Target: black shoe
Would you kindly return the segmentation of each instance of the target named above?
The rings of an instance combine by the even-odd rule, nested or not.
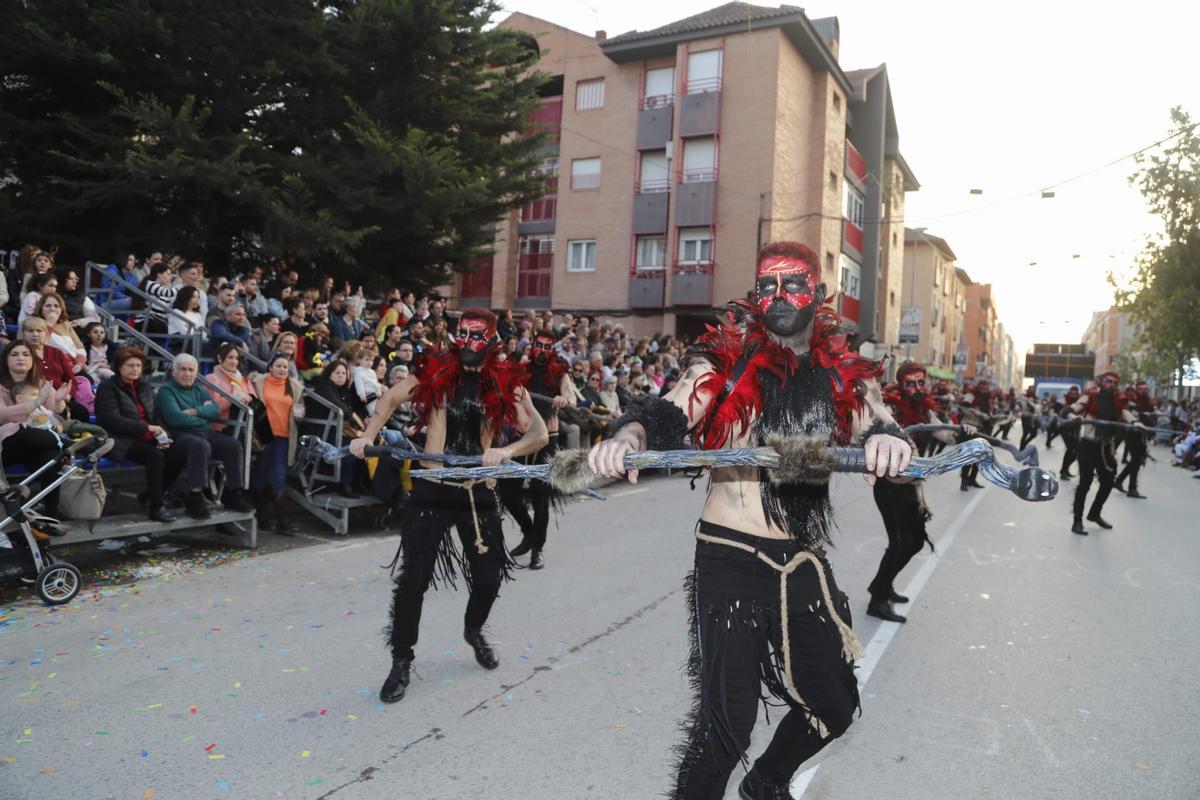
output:
[[[757,767],[753,767],[742,780],[738,788],[738,797],[742,800],[793,800],[788,785],[771,784],[767,783],[758,771]]]
[[[906,623],[906,617],[895,612],[889,600],[872,600],[869,604],[867,610],[867,615],[889,621],[901,623]]]
[[[906,604],[910,602],[910,598],[902,595],[892,590],[888,598],[891,603],[896,604]]]
[[[170,523],[177,520],[177,516],[160,505],[149,509],[148,514],[148,518],[152,521],[163,523]]]
[[[490,670],[496,669],[499,665],[499,660],[492,646],[481,629],[464,628],[464,639],[474,650],[476,661],[484,668]]]
[[[977,481],[973,479],[968,485],[973,488],[983,489],[985,487]]]
[[[1124,494],[1128,492],[1127,491],[1121,482],[1114,482],[1113,489]]]
[[[533,549],[531,552],[531,557],[529,567],[530,570],[542,570],[545,566],[545,560],[543,555],[541,549]]]
[[[379,697],[382,702],[393,703],[400,701],[405,696],[406,690],[410,682],[410,674],[412,662],[412,657],[393,657],[392,667],[380,691]]]
[[[274,518],[272,527],[272,531],[277,534],[283,536],[292,536],[298,531],[295,527],[287,523],[286,514],[286,494],[281,492],[273,495],[273,502]]]
[[[1060,480],[1069,480],[1074,478],[1073,474],[1066,470],[1062,470],[1060,473]]]
[[[1071,529],[1073,533],[1086,536],[1088,532],[1084,527],[1081,519],[1075,518]]]
[[[185,502],[185,513],[192,518],[202,520],[211,518],[211,511],[201,491],[188,491]]]
[[[339,484],[336,490],[337,494],[348,499],[358,499],[361,495],[355,491],[352,487],[340,484]]]
[[[522,540],[516,547],[509,551],[510,556],[514,557],[519,557],[531,552],[532,546],[527,537],[523,536]]]
[[[248,496],[246,492],[240,489],[226,489],[222,495],[222,505],[231,510],[243,513],[254,510],[254,504]]]
[[[960,485],[960,491],[966,492],[969,491],[969,485],[965,483],[964,483]]]
[[[1134,499],[1146,499],[1146,497],[1138,492],[1136,488],[1131,488],[1127,493],[1127,497]]]
[[[1097,511],[1097,513],[1088,514],[1087,520],[1096,524],[1103,529],[1108,530],[1113,528],[1113,526],[1105,521]]]

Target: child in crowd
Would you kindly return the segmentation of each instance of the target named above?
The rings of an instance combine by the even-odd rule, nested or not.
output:
[[[107,332],[102,323],[94,322],[85,327],[84,335],[87,352],[86,370],[94,382],[98,383],[111,377],[115,374],[108,361],[108,353]]]
[[[54,413],[44,405],[40,405],[31,412],[23,427],[46,430],[57,434],[61,445],[69,444],[73,441],[91,436],[102,439],[108,435],[102,427],[75,420],[68,420],[65,425]],[[18,382],[10,389],[14,404],[29,401],[36,401],[39,395],[39,387],[27,382]]]

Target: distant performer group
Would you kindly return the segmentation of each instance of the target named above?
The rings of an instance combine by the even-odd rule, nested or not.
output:
[[[775,447],[785,467],[711,467],[705,502],[695,527],[695,567],[687,579],[691,640],[688,670],[695,693],[672,796],[681,800],[721,799],[739,762],[749,767],[737,788],[741,800],[783,800],[799,768],[846,730],[860,708],[854,661],[863,654],[851,626],[850,603],[836,582],[826,552],[833,523],[828,479],[788,473],[788,450],[823,452],[830,446],[859,445],[889,540],[869,588],[869,615],[904,623],[894,606],[909,601],[894,589],[895,577],[929,540],[924,526],[929,516],[920,482],[902,477],[915,448],[902,426],[945,422],[925,368],[906,363],[886,391],[877,384],[883,366],[848,350],[838,315],[828,306],[817,254],[798,242],[775,242],[760,249],[751,300],[732,303],[726,320],[699,339],[683,376],[668,394],[639,396],[587,457],[587,464],[598,476],[638,478],[624,460],[635,451]],[[482,667],[494,670],[500,661],[483,629],[502,583],[512,575],[513,556],[530,555],[529,568],[542,568],[553,491],[539,481],[497,480],[435,481],[417,477],[401,522],[388,639],[393,662],[379,695],[385,703],[401,700],[409,685],[424,595],[430,586],[464,579],[469,591],[463,634]],[[383,395],[363,437],[351,442],[350,451],[361,458],[393,411],[408,402],[426,431],[425,452],[478,457],[484,466],[547,461],[557,446],[557,410],[572,402],[568,374],[549,337],[535,338],[530,368],[504,359],[498,346],[496,317],[484,308],[463,311],[450,353],[423,357],[411,376]],[[1101,429],[1083,425],[1079,445],[1080,479],[1074,504],[1076,533],[1094,474],[1100,487],[1087,519],[1109,528],[1099,514],[1116,475]],[[1124,400],[1102,386],[1070,407],[1078,417],[1133,420]],[[751,765],[746,756],[760,701],[787,706],[765,750]],[[958,430],[919,434],[922,453],[974,435],[981,426],[964,416]],[[522,541],[510,554],[505,548],[499,515],[508,508],[521,529]],[[1139,435],[1141,458],[1127,470],[1133,495],[1146,441]],[[985,384],[962,400],[969,409],[987,395]],[[973,472],[963,473],[963,490],[975,485]]]

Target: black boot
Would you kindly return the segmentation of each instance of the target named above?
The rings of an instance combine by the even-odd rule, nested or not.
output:
[[[1105,521],[1100,515],[1098,511],[1093,511],[1087,516],[1087,520],[1093,522],[1103,529],[1108,530],[1113,528],[1113,526]]]
[[[891,590],[888,598],[891,603],[896,604],[906,604],[910,602],[910,598]]]
[[[872,599],[869,604],[867,610],[868,615],[888,621],[902,623],[906,623],[906,617],[895,612],[890,600],[884,599]]]
[[[496,669],[499,665],[499,660],[492,646],[481,629],[464,628],[464,639],[474,650],[476,661],[484,668],[490,670]]]
[[[514,557],[519,557],[529,553],[532,548],[529,538],[523,535],[521,542],[516,547],[509,551],[510,556]]]
[[[1136,487],[1131,486],[1127,493],[1127,497],[1134,499],[1146,499],[1146,496],[1139,493]]]
[[[1124,494],[1127,492],[1122,480],[1119,480],[1113,483],[1113,489]]]
[[[412,660],[411,656],[393,656],[392,667],[380,691],[380,700],[386,703],[393,703],[403,699],[410,681],[410,675]]]
[[[792,796],[787,784],[773,784],[767,783],[755,766],[748,772],[739,785],[738,790],[738,797],[742,800],[791,800]]]
[[[1060,480],[1070,480],[1075,476],[1068,470],[1060,470]]]
[[[1088,532],[1084,527],[1081,519],[1076,515],[1071,529],[1073,533],[1086,536]]]
[[[545,566],[545,560],[541,548],[533,548],[531,551],[531,557],[529,567],[530,570],[542,570]]]
[[[275,534],[286,536],[292,536],[297,532],[295,527],[287,523],[286,518],[286,495],[283,491],[273,494],[273,501],[274,519],[272,529]]]
[[[257,521],[260,528],[265,528],[269,526],[271,521],[271,500],[272,494],[269,488],[254,489],[253,496]]]

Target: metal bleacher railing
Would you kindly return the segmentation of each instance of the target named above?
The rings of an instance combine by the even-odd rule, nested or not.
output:
[[[349,508],[374,504],[374,498],[347,499],[325,491],[340,484],[342,474],[342,463],[327,464],[319,459],[295,473],[300,486],[299,491],[289,486],[289,498],[306,511],[332,527],[336,533],[344,535],[349,532]],[[127,292],[144,300],[146,306],[177,313],[161,300],[137,289],[131,282],[113,276],[104,265],[87,261],[85,286],[110,330],[144,345],[149,355],[170,363],[175,355],[168,349],[170,344],[182,340],[178,334],[157,335],[146,330],[143,322],[141,329],[120,318],[125,312],[111,313],[104,304],[115,295],[112,284],[96,290],[90,287],[102,285],[101,277],[120,284]],[[314,435],[339,447],[343,446],[344,414],[340,409],[307,387],[302,394],[307,416],[297,422],[301,433]],[[238,409],[237,421],[231,423],[244,442],[245,474],[249,479],[252,450],[253,417],[251,411],[201,376],[204,386],[230,400],[232,409]],[[194,335],[182,338],[189,351],[205,366],[212,364],[212,356],[204,350],[203,331],[194,331]],[[267,364],[245,351],[243,357],[248,367],[244,372],[265,372]],[[318,405],[326,410],[325,419],[314,419],[312,411]]]
[[[188,353],[203,363],[208,363],[212,360],[204,350],[204,331],[197,328],[191,320],[169,305],[144,291],[135,284],[113,274],[106,265],[88,261],[85,265],[85,291],[99,309],[107,310],[111,307],[119,289],[128,297],[142,299],[146,309],[153,308],[166,316],[168,320],[183,326],[185,333],[166,333],[149,330],[150,316],[140,311],[118,312],[136,320],[136,325],[125,324],[129,330],[136,332],[142,341],[153,342],[159,345],[158,351],[177,354]],[[110,311],[108,317],[116,318]]]

